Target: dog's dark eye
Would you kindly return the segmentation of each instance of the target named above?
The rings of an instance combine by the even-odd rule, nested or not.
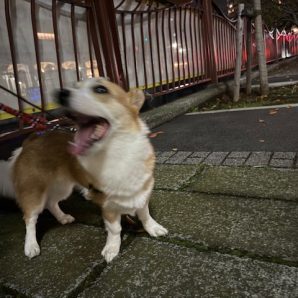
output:
[[[108,89],[104,86],[100,85],[93,87],[93,90],[95,93],[102,94],[108,93]]]

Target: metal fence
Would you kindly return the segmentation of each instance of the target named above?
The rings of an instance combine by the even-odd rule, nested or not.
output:
[[[31,113],[41,109],[43,116],[45,111],[56,107],[51,100],[51,93],[54,88],[66,86],[77,80],[81,80],[86,78],[104,73],[98,40],[93,29],[96,16],[90,4],[84,1],[70,1],[75,3],[67,3],[60,1],[44,1],[32,0],[28,1],[10,0],[1,0],[0,5],[1,46],[0,55],[0,65],[1,69],[0,82],[0,92],[1,102],[22,112]],[[13,128],[22,130],[27,127],[20,119]],[[0,115],[0,119],[4,120],[12,116],[3,112]]]
[[[0,102],[5,104],[22,112],[33,113],[41,109],[42,114],[56,107],[51,98],[53,88],[69,86],[75,81],[95,76],[107,76],[127,89],[132,88],[142,88],[152,97],[163,95],[209,81],[215,82],[220,78],[232,74],[234,70],[236,53],[235,44],[236,32],[235,23],[225,17],[216,11],[208,0],[202,0],[200,5],[196,3],[182,6],[166,5],[154,1],[102,0],[0,0]],[[268,62],[298,54],[298,36],[276,31],[271,32],[265,28],[264,37],[266,44],[266,57]],[[0,115],[0,139],[6,136],[26,131],[30,127],[17,118],[10,126],[3,125],[12,116],[2,111]],[[257,65],[254,34],[252,34],[253,64]],[[244,70],[246,61],[246,45],[244,41],[242,66]]]
[[[150,7],[146,10],[138,10],[126,11],[119,8],[116,11],[119,31],[122,59],[124,63],[125,76],[129,87],[143,88],[155,96],[173,91],[177,88],[182,88],[206,80],[206,66],[204,58],[204,53],[201,21],[202,23],[202,11],[200,10],[188,7],[182,8],[172,7],[150,9]]]

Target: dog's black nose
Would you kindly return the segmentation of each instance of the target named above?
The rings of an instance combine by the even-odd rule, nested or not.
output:
[[[61,89],[56,92],[56,98],[58,103],[62,105],[67,107],[69,104],[69,99],[71,92],[67,89]]]

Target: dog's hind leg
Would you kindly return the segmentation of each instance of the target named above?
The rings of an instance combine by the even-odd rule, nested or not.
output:
[[[74,217],[68,214],[65,214],[60,208],[58,202],[50,202],[47,204],[47,208],[51,213],[57,220],[59,222],[62,224],[72,223],[75,219]]]
[[[56,186],[54,191],[51,191],[48,198],[46,207],[57,220],[59,222],[62,224],[72,223],[75,219],[74,217],[68,214],[66,214],[60,209],[59,205],[59,201],[61,201],[67,199],[71,193],[74,185],[71,183],[66,183],[62,186],[63,185]]]
[[[36,225],[38,217],[40,213],[36,210],[29,215],[25,217],[26,229],[25,243],[24,248],[24,252],[27,257],[32,258],[39,255],[40,253],[40,248],[37,242],[36,235]]]
[[[41,195],[38,199],[35,197],[31,196],[24,197],[24,202],[36,202],[33,204],[21,204],[24,206],[21,206],[23,210],[24,214],[24,219],[26,226],[26,234],[25,239],[24,252],[27,257],[32,258],[39,255],[40,253],[40,248],[37,242],[36,235],[36,225],[39,214],[44,210],[45,200],[45,195]]]

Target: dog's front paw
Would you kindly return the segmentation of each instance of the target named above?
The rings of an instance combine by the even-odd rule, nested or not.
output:
[[[120,248],[120,244],[113,243],[111,244],[106,244],[101,253],[102,255],[105,259],[107,263],[111,262],[119,253]]]
[[[167,234],[168,234],[168,230],[161,225],[156,222],[155,220],[151,219],[144,225],[144,229],[147,231],[150,236],[154,237],[163,236]]]
[[[26,241],[25,245],[24,250],[25,255],[30,258],[30,259],[39,255],[40,253],[40,248],[37,242],[30,242]]]
[[[76,220],[75,219],[73,216],[72,216],[68,214],[64,214],[63,216],[59,217],[59,219],[58,219],[60,223],[64,225],[65,224],[71,223]]]

